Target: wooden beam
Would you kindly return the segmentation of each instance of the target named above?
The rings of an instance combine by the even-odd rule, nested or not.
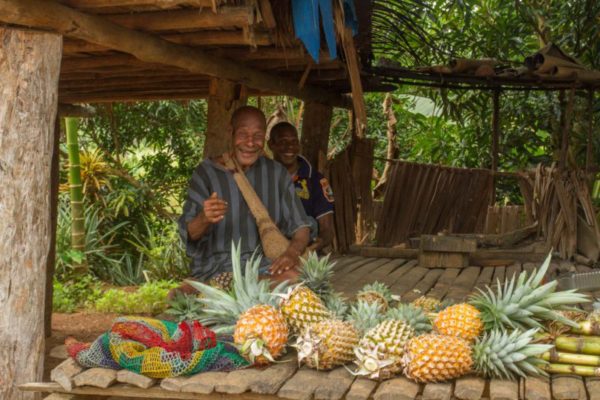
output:
[[[209,91],[207,117],[207,126],[204,150],[204,157],[211,157],[220,155],[229,150],[231,146],[231,132],[229,131],[231,115],[240,106],[246,104],[246,99],[243,95],[241,88],[233,82],[214,78],[210,81]]]
[[[76,106],[69,104],[59,104],[58,113],[60,117],[72,117],[87,118],[92,117],[96,115],[96,111],[93,107],[87,106]]]
[[[316,101],[341,107],[349,107],[348,97],[316,87],[306,86],[299,90],[295,81],[249,67],[236,62],[209,55],[203,51],[171,43],[153,35],[125,28],[97,16],[88,15],[53,2],[38,0],[0,0],[0,20],[8,23],[39,28],[50,28],[60,33],[95,43],[131,54],[144,62],[164,64],[179,67],[194,73],[198,73],[239,82],[249,87],[268,92],[285,94],[309,101]]]
[[[500,126],[500,89],[493,91],[493,104],[492,127],[491,165],[491,170],[495,172],[498,170],[499,158],[499,148]],[[491,205],[495,204],[496,198],[496,183],[497,179],[494,176],[494,182],[492,188],[492,195],[490,198],[490,203]]]
[[[149,82],[144,84],[139,82],[137,85],[119,85],[117,84],[109,87],[95,86],[90,86],[70,88],[64,88],[59,85],[59,94],[61,95],[71,93],[91,94],[98,93],[104,93],[112,91],[119,91],[123,92],[128,90],[133,92],[138,91],[168,90],[170,89],[174,90],[178,89],[196,91],[200,89],[204,90],[208,89],[209,80],[205,78],[202,79],[189,81],[161,82],[155,83]]]
[[[301,139],[302,153],[308,160],[312,164],[314,168],[322,172],[326,166],[329,137],[333,108],[329,106],[314,102],[305,102],[304,116],[302,123],[302,134]]]
[[[255,11],[253,7],[245,6],[237,6],[235,7],[220,7],[216,15],[211,9],[191,10],[176,10],[149,12],[106,15],[105,18],[124,27],[136,30],[158,32],[165,31],[199,29],[215,29],[238,28],[247,27],[254,23]]]
[[[161,37],[168,41],[193,47],[226,46],[237,46],[250,45],[251,43],[245,35],[243,31],[219,31],[213,30],[211,31],[205,31],[162,35]],[[81,53],[90,53],[112,51],[109,48],[81,40],[67,38],[64,42],[63,52],[66,54]],[[258,46],[269,46],[274,44],[270,34],[266,32],[256,31],[254,37],[254,44]],[[250,53],[245,48],[243,52]],[[254,53],[261,53],[262,49],[260,52],[254,51]]]
[[[201,82],[204,86],[208,85],[209,77],[203,75],[185,74],[171,75],[160,76],[136,76],[96,79],[74,80],[61,81],[59,85],[60,90],[84,90],[88,88],[95,88],[106,89],[113,88],[120,89],[150,86],[168,86],[171,84],[181,84],[190,86]]]
[[[55,140],[54,136],[57,107],[57,85],[60,67],[62,40],[61,35],[0,27],[0,48],[2,95],[0,106],[0,181],[3,185],[0,191],[0,220],[2,224],[0,231],[0,325],[0,399],[26,399],[16,386],[22,382],[35,381],[42,378],[44,361],[44,323],[46,276],[51,240],[51,174]]]
[[[270,0],[259,0],[260,11],[265,27],[269,29],[272,29],[276,28],[276,20],[273,13],[271,6]]]
[[[179,6],[206,7],[212,7],[212,0],[59,0],[59,2],[74,8],[91,9],[105,8],[126,7],[152,6],[163,9],[176,7]]]

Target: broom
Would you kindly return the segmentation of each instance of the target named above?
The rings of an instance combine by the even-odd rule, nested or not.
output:
[[[260,199],[235,160],[231,158],[229,154],[225,153],[223,157],[226,167],[232,171],[233,177],[249,208],[256,221],[258,228],[260,238],[265,256],[270,259],[273,260],[283,254],[288,247],[290,242],[280,231],[275,224]]]

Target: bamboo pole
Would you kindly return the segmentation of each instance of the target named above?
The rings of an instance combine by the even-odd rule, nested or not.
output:
[[[578,328],[572,328],[571,332],[578,334],[589,335],[600,336],[600,322],[587,320],[588,321],[583,321],[578,323]]]
[[[600,337],[590,337],[582,336],[576,337],[558,336],[555,341],[555,346],[557,350],[581,354],[596,355],[600,355]]]
[[[600,366],[600,356],[592,355],[581,354],[561,352],[557,352],[553,350],[542,354],[540,358],[551,363],[570,364],[579,365],[596,366]]]
[[[192,72],[235,81],[257,89],[278,93],[284,93],[304,100],[321,102],[330,105],[348,108],[350,104],[347,97],[315,86],[305,86],[299,90],[296,81],[246,66],[234,61],[208,54],[203,51],[172,43],[153,35],[126,28],[99,16],[89,15],[53,2],[38,0],[0,0],[0,20],[7,23],[45,29],[51,29],[59,33],[84,40],[133,55],[140,60],[147,63],[156,63],[176,66]]]
[[[580,376],[596,377],[600,377],[600,368],[590,366],[586,366],[563,364],[558,364],[550,363],[540,365],[540,368],[546,372],[554,374],[572,374]]]
[[[83,194],[83,187],[81,179],[81,174],[78,139],[78,120],[75,118],[65,118],[65,122],[67,143],[67,149],[69,161],[69,182],[71,210],[71,246],[73,250],[80,252],[83,258],[85,250],[85,226]],[[77,272],[83,273],[87,269],[84,258],[82,262],[76,265]]]

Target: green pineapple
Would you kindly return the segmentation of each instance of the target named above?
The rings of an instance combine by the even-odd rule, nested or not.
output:
[[[415,335],[415,331],[409,324],[404,321],[395,319],[386,319],[369,330],[361,339],[358,345],[355,349],[355,363],[358,367],[354,374],[362,376],[366,376],[372,379],[387,379],[398,373],[402,370],[402,360],[407,342]]]
[[[364,335],[369,330],[381,322],[384,316],[381,311],[381,307],[379,303],[369,303],[365,301],[358,301],[352,305],[348,318],[348,320],[357,330],[360,336]]]
[[[336,319],[342,320],[346,319],[349,309],[348,298],[344,297],[342,293],[337,292],[333,292],[327,296],[324,300],[325,306],[330,312],[332,317]]]
[[[333,274],[333,270],[335,262],[329,262],[330,254],[320,258],[318,257],[316,252],[310,252],[307,258],[302,260],[302,264],[300,272],[300,280],[320,298],[323,300],[333,292],[331,281]]]
[[[554,280],[542,285],[542,281],[550,264],[551,256],[550,253],[538,271],[533,271],[529,277],[527,271],[523,271],[517,278],[513,277],[502,284],[498,283],[496,292],[488,287],[470,299],[470,303],[481,312],[481,318],[487,330],[495,328],[518,329],[524,331],[531,328],[542,329],[544,321],[556,321],[572,327],[577,327],[576,323],[557,311],[569,311],[574,309],[569,306],[589,301],[589,296],[571,290],[556,292],[558,282]]]
[[[373,303],[375,302],[379,304],[382,312],[387,311],[390,303],[393,299],[392,293],[388,286],[382,283],[376,281],[376,282],[369,284],[365,285],[358,293],[356,297],[356,301],[364,301],[368,303]]]
[[[171,315],[178,322],[189,320],[197,320],[201,319],[203,306],[197,301],[197,296],[185,294],[177,292],[172,300],[167,301],[169,307],[164,313]]]
[[[403,321],[412,327],[417,335],[429,332],[432,330],[431,320],[427,316],[421,308],[413,306],[412,304],[400,304],[393,308],[389,309],[386,314],[386,318]]]

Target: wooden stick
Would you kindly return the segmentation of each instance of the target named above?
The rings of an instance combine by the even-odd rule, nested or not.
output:
[[[298,90],[296,81],[283,78],[218,57],[211,56],[200,50],[168,42],[155,36],[126,28],[100,17],[88,15],[53,2],[38,0],[0,0],[0,20],[9,23],[45,29],[50,28],[60,33],[128,53],[145,62],[176,66],[192,72],[232,80],[257,89],[278,93],[283,93],[306,100],[311,100],[342,107],[350,107],[347,97],[320,88],[308,86]]]
[[[180,5],[184,5],[196,7],[211,7],[211,0],[61,0],[61,2],[71,7],[89,9],[120,7],[127,7],[146,6],[150,5],[159,8],[165,8],[176,7]]]
[[[559,163],[560,168],[563,169],[567,166],[568,153],[569,141],[569,136],[571,132],[571,123],[574,104],[575,88],[571,88],[569,91],[569,95],[566,107],[564,111],[565,115],[563,120],[564,124],[562,127],[562,135],[560,156]]]

